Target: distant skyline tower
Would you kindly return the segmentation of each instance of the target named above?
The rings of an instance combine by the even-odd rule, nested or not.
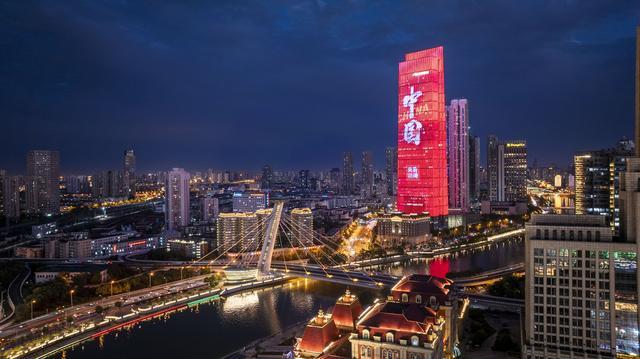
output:
[[[131,198],[135,197],[136,189],[136,159],[135,154],[133,149],[127,149],[124,153],[123,163],[124,177],[124,183],[127,195]]]
[[[373,155],[371,151],[365,151],[362,153],[361,172],[361,183],[362,181],[361,191],[365,191],[368,196],[373,195],[374,177],[374,170]]]
[[[190,199],[189,188],[190,174],[181,168],[174,168],[167,173],[167,179],[165,189],[165,223],[168,231],[175,231],[182,227],[186,226],[189,222],[190,216],[189,212],[190,208]]]
[[[489,198],[490,201],[505,201],[504,163],[504,145],[499,142],[496,136],[490,135],[487,140],[487,168],[488,176]]]
[[[469,210],[470,201],[469,198],[469,140],[468,131],[469,127],[468,110],[468,104],[466,99],[452,99],[447,110],[447,135],[448,139],[447,144],[449,208],[460,209],[465,212]]]
[[[298,174],[299,184],[300,188],[304,190],[308,190],[310,189],[310,185],[309,170],[304,169],[306,170],[300,170]]]
[[[527,152],[526,141],[522,140],[512,140],[504,142],[504,192],[506,201],[525,201],[527,198],[526,186],[527,174]]]
[[[60,196],[59,188],[60,160],[59,151],[39,150],[32,150],[27,153],[26,165],[27,179],[27,210],[32,213],[43,213],[54,214],[59,212]]]
[[[354,190],[354,185],[353,154],[350,152],[345,152],[343,156],[343,169],[342,174],[343,178],[342,183],[342,193],[346,195],[352,195]]]
[[[398,183],[397,210],[406,213],[417,213],[428,212],[433,217],[448,216],[448,192],[446,140],[447,142],[444,79],[443,47],[437,47],[416,52],[405,54],[405,61],[399,63],[398,124]]]
[[[480,138],[477,136],[470,136],[469,139],[469,194],[471,202],[475,202],[479,201],[480,197],[480,161],[481,155]]]
[[[273,185],[273,171],[271,166],[269,165],[264,165],[262,169],[261,184],[261,188],[264,189],[271,189]]]
[[[385,172],[387,184],[387,194],[391,196],[395,195],[397,190],[397,147],[387,147],[385,153],[385,161],[386,159],[385,168]]]

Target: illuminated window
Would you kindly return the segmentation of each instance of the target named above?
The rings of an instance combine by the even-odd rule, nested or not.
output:
[[[368,340],[370,338],[370,334],[369,330],[365,329],[362,332],[362,338]]]
[[[408,295],[405,293],[403,293],[401,297],[402,302],[406,302],[404,303],[408,302]]]
[[[388,342],[393,343],[394,341],[394,337],[393,333],[387,333],[386,336],[386,342]]]
[[[414,346],[418,346],[419,344],[419,338],[416,336],[412,336],[411,339],[411,345]]]
[[[417,295],[416,298],[416,303],[420,304],[422,303],[422,299],[421,295]]]

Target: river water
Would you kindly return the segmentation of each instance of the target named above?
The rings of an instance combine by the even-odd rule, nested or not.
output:
[[[345,290],[346,286],[310,280],[300,280],[279,286],[232,296],[224,300],[201,305],[197,308],[171,314],[162,319],[155,319],[137,324],[132,328],[105,335],[101,339],[84,343],[56,356],[59,358],[160,358],[191,357],[217,358],[241,348],[255,340],[279,332],[293,324],[310,319],[320,309],[328,309]],[[524,258],[524,243],[520,240],[510,240],[482,248],[428,260],[415,260],[378,267],[377,270],[399,275],[414,273],[430,273],[434,274],[482,272],[522,262]],[[367,290],[352,289],[359,297],[365,307],[384,293]]]

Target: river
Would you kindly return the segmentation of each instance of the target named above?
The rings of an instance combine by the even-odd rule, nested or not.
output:
[[[244,346],[255,340],[281,331],[291,325],[311,318],[320,309],[327,310],[346,289],[343,285],[307,280],[299,280],[293,283],[232,296],[224,300],[202,305],[195,309],[170,314],[163,319],[155,319],[137,324],[132,328],[103,336],[100,340],[86,342],[57,355],[58,358],[136,358],[145,357],[172,358],[176,357],[189,358],[199,356],[205,358],[219,358]],[[524,257],[524,245],[522,240],[509,240],[482,248],[437,258],[407,261],[377,268],[398,275],[417,273],[428,273],[432,274],[482,272],[522,262]],[[365,306],[383,293],[354,289]]]

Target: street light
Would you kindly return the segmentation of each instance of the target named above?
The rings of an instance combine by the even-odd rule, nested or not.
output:
[[[70,299],[71,307],[73,307],[73,295],[74,291],[73,289],[69,291],[70,295]]]
[[[113,285],[115,282],[113,279],[110,283],[110,291],[112,297],[113,295]]]
[[[155,273],[151,272],[149,274],[149,287],[151,287],[152,279],[152,277],[154,274]]]
[[[37,301],[35,300],[36,299],[32,300],[30,304],[31,310],[31,320],[33,320],[33,304]]]
[[[181,280],[183,280],[183,271],[184,267],[183,265],[180,269],[181,276]]]

